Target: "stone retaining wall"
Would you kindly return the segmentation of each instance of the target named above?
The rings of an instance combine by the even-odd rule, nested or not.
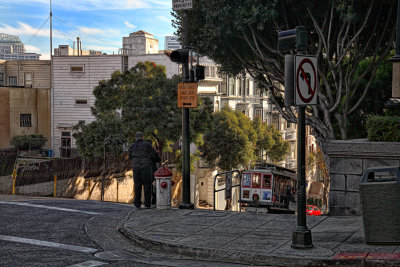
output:
[[[389,143],[385,142],[371,142],[365,139],[359,139],[357,140],[335,140],[323,144],[323,150],[329,157],[330,182],[329,205],[329,215],[337,216],[342,215],[361,215],[359,196],[359,185],[363,172],[367,169],[372,167],[387,166],[400,166],[400,142]]]

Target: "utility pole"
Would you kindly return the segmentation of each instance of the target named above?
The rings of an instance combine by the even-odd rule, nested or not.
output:
[[[50,105],[51,109],[51,135],[50,146],[53,150],[54,138],[54,96],[53,73],[53,66],[52,47],[52,0],[50,0],[50,89],[51,101]]]

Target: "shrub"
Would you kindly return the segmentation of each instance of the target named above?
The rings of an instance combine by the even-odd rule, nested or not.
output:
[[[367,120],[367,126],[366,124],[368,134],[368,138],[370,141],[393,142],[400,142],[400,117],[396,116],[397,117],[385,116],[386,117],[378,116],[370,116]]]
[[[43,135],[36,135],[32,134],[34,135],[24,135],[16,136],[11,139],[11,143],[12,145],[20,150],[35,149],[39,149],[44,145],[47,140]]]

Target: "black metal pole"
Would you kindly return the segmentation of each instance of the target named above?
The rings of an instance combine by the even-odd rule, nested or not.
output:
[[[194,207],[190,200],[190,138],[189,140],[190,132],[189,128],[190,118],[190,113],[189,108],[182,108],[182,202],[179,207],[181,209],[193,209]],[[187,13],[185,10],[182,18],[183,26],[183,36],[182,45],[184,49],[187,45],[188,35],[188,22]],[[183,82],[190,82],[189,73],[189,62],[184,62],[182,72]]]
[[[312,241],[311,232],[308,228],[306,222],[306,196],[305,175],[306,177],[305,168],[305,155],[306,157],[305,148],[305,106],[298,106],[297,109],[298,116],[297,121],[297,183],[298,200],[297,198],[297,224],[292,234],[292,247],[295,248],[304,248],[304,249],[313,247]]]
[[[311,232],[308,228],[306,222],[306,187],[305,183],[306,179],[305,160],[306,156],[305,134],[306,130],[305,123],[305,106],[298,106],[297,109],[298,116],[297,119],[297,193],[297,224],[292,234],[292,247],[302,249],[308,249],[313,247],[312,240]],[[299,36],[297,43],[298,50],[298,54],[306,54],[307,35],[304,27],[300,27]]]

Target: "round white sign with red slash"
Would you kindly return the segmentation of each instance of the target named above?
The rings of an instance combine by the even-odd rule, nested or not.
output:
[[[297,55],[295,58],[295,80],[294,78],[295,86],[295,102],[297,106],[308,105],[317,105],[317,87],[318,83],[317,68],[317,58],[313,56],[301,56]]]

